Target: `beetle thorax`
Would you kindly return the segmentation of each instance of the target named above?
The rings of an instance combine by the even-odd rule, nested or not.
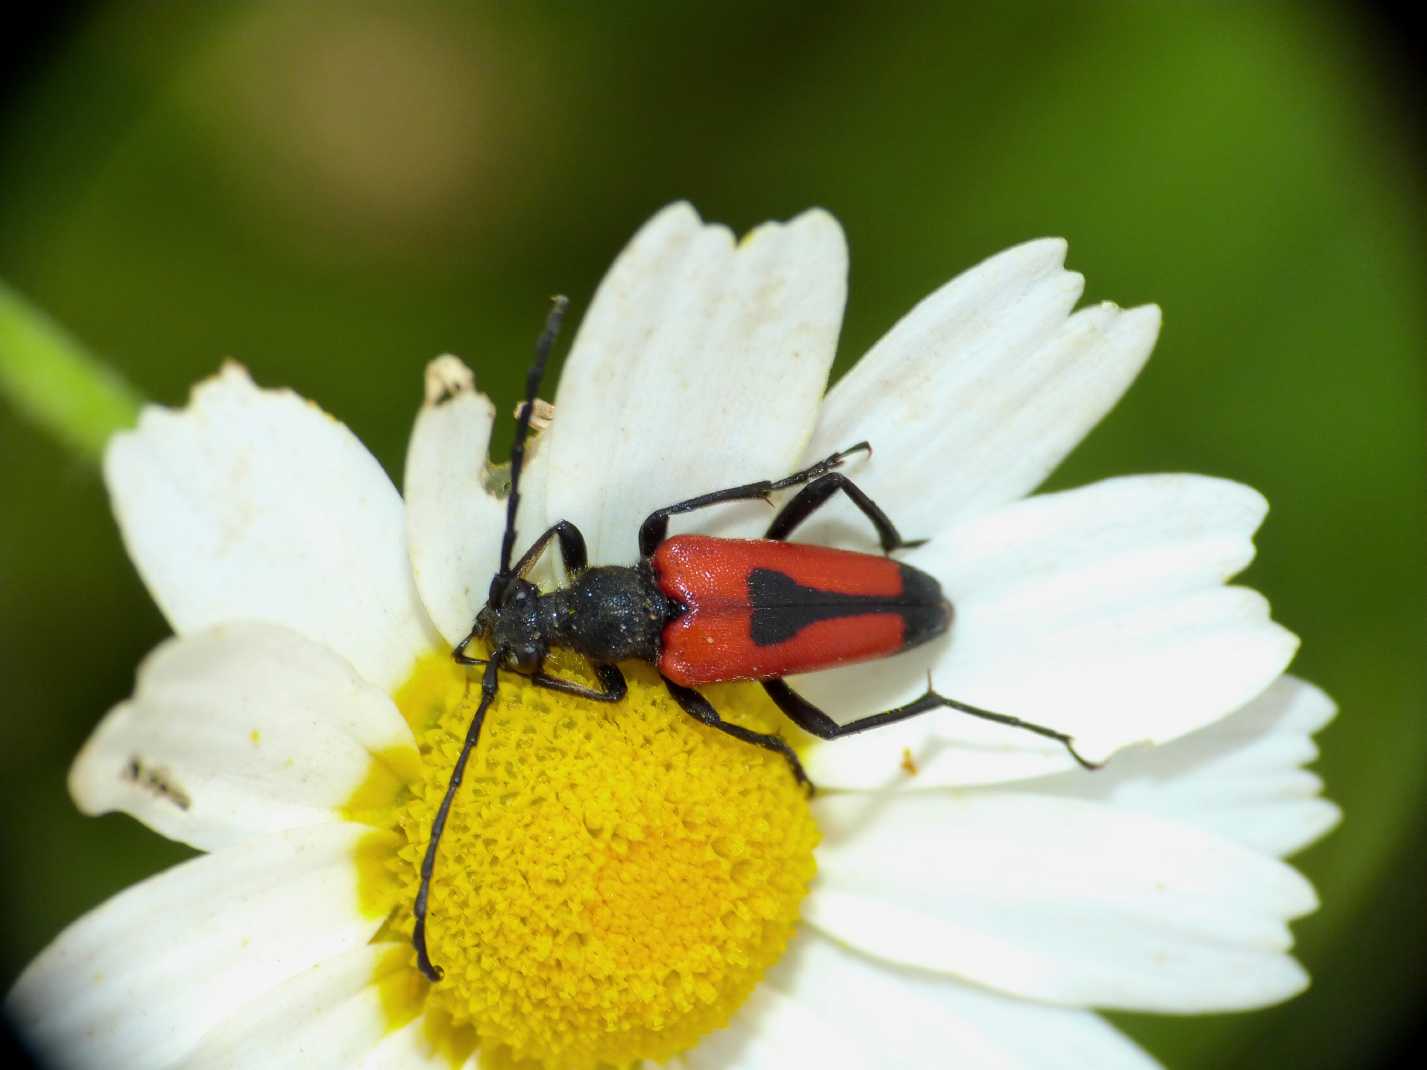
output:
[[[548,643],[579,651],[596,662],[609,663],[632,659],[657,662],[664,627],[678,609],[657,587],[647,565],[635,567],[594,567],[580,574],[570,586],[541,597],[541,613]]]

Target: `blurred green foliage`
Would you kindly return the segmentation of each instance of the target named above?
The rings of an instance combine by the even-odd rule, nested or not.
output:
[[[1325,686],[1342,705],[1318,768],[1347,813],[1342,829],[1299,859],[1325,904],[1296,930],[1316,983],[1303,998],[1261,1014],[1209,1019],[1124,1019],[1125,1026],[1174,1066],[1368,1066],[1424,995],[1424,770],[1424,378],[1427,314],[1420,173],[1385,85],[1386,61],[1348,11],[1295,5],[869,5],[692,5],[118,5],[96,9],[36,64],[0,118],[0,274],[157,401],[176,403],[227,354],[242,358],[262,383],[290,385],[349,422],[398,479],[424,361],[443,350],[465,355],[494,395],[511,402],[547,293],[562,289],[583,306],[612,255],[653,209],[680,196],[739,229],[820,203],[842,219],[854,253],[841,370],[929,289],[992,251],[1037,234],[1065,234],[1094,299],[1161,303],[1167,322],[1156,356],[1126,401],[1053,479],[1059,487],[1128,471],[1189,470],[1232,476],[1262,488],[1274,506],[1248,579],[1306,641],[1295,670]],[[75,915],[184,853],[124,818],[80,819],[63,788],[68,761],[103,710],[129,693],[136,664],[167,631],[123,555],[94,465],[38,429],[0,401],[3,724],[0,985]]]
[[[99,462],[110,435],[135,424],[141,404],[132,389],[36,307],[0,283],[0,396],[77,454]]]

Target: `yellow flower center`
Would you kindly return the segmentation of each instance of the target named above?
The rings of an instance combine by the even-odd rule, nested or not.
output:
[[[669,1057],[723,1026],[787,946],[815,868],[813,849],[819,836],[807,803],[783,758],[691,721],[646,666],[625,666],[630,692],[620,703],[604,704],[547,691],[505,673],[440,843],[430,901],[428,949],[446,976],[430,988],[425,1011],[473,1031],[485,1065],[532,1065],[553,1070],[580,1070]],[[395,698],[418,732],[423,771],[396,819],[406,841],[398,860],[407,914],[394,917],[394,928],[408,934],[421,857],[479,693],[478,684],[441,654],[424,659]],[[756,686],[723,684],[706,692],[725,718],[757,730],[791,733],[786,722]],[[594,685],[577,661],[559,656],[546,671]]]

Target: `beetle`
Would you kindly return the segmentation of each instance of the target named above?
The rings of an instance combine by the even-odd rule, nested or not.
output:
[[[696,687],[715,682],[755,679],[795,725],[828,741],[899,721],[944,707],[1057,740],[1083,768],[1098,768],[1075,751],[1071,737],[1044,726],[961,703],[931,689],[906,705],[840,724],[790,688],[782,677],[901,653],[947,632],[954,610],[934,577],[889,556],[923,543],[904,539],[886,514],[838,468],[851,455],[872,450],[861,441],[793,474],[706,493],[654,510],[638,529],[639,560],[632,566],[589,566],[584,538],[575,524],[563,519],[545,530],[512,566],[520,479],[537,390],[569,301],[556,296],[536,345],[512,446],[507,510],[499,563],[484,606],[451,656],[462,665],[484,667],[478,704],[431,829],[414,906],[413,942],[421,971],[434,982],[443,974],[429,959],[425,936],[430,888],[440,837],[503,669],[525,677],[532,685],[600,702],[619,702],[628,688],[617,662],[638,659],[654,665],[676,703],[695,721],[784,757],[799,785],[814,790],[793,748],[777,734],[758,732],[724,720]],[[761,540],[667,534],[671,517],[724,503],[760,499],[795,487],[802,488],[777,511]],[[839,492],[862,512],[878,534],[883,556],[786,541],[799,525]],[[545,673],[543,664],[551,647],[565,647],[589,658],[599,689]],[[527,577],[553,540],[557,545],[570,583],[544,593]],[[466,651],[477,639],[487,642],[489,658],[472,657]]]

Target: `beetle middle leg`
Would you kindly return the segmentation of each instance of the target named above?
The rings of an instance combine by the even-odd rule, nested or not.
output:
[[[723,720],[711,703],[699,692],[664,678],[664,683],[671,694],[685,712],[701,723],[718,730],[736,739],[782,755],[787,762],[797,782],[812,795],[815,789],[796,754],[788,743],[776,734],[757,732],[736,724]]]
[[[571,681],[549,675],[541,671],[527,677],[535,686],[595,701],[614,702],[622,700],[627,692],[627,684],[621,671],[614,665],[594,663],[592,667],[601,685],[600,691]]]
[[[775,491],[812,482],[829,473],[855,452],[871,452],[870,443],[863,441],[840,451],[804,469],[778,480],[764,480],[709,493],[672,504],[650,514],[641,525],[639,532],[640,556],[649,557],[667,536],[669,517],[718,504],[745,500],[766,499]]]
[[[902,537],[886,513],[848,477],[838,472],[828,472],[810,482],[782,507],[763,536],[771,540],[785,540],[792,531],[824,504],[838,491],[842,491],[870,521],[876,530],[884,553],[890,554],[893,550],[913,548],[924,544],[926,540],[907,540]]]
[[[1072,737],[1045,726],[968,705],[941,695],[929,686],[922,696],[900,707],[863,717],[845,724],[839,724],[823,711],[797,693],[782,678],[762,681],[765,689],[777,706],[798,726],[821,739],[832,740],[901,721],[938,708],[948,708],[999,724],[1027,731],[1060,742],[1078,764],[1090,771],[1101,766],[1084,758],[1074,748]]]

